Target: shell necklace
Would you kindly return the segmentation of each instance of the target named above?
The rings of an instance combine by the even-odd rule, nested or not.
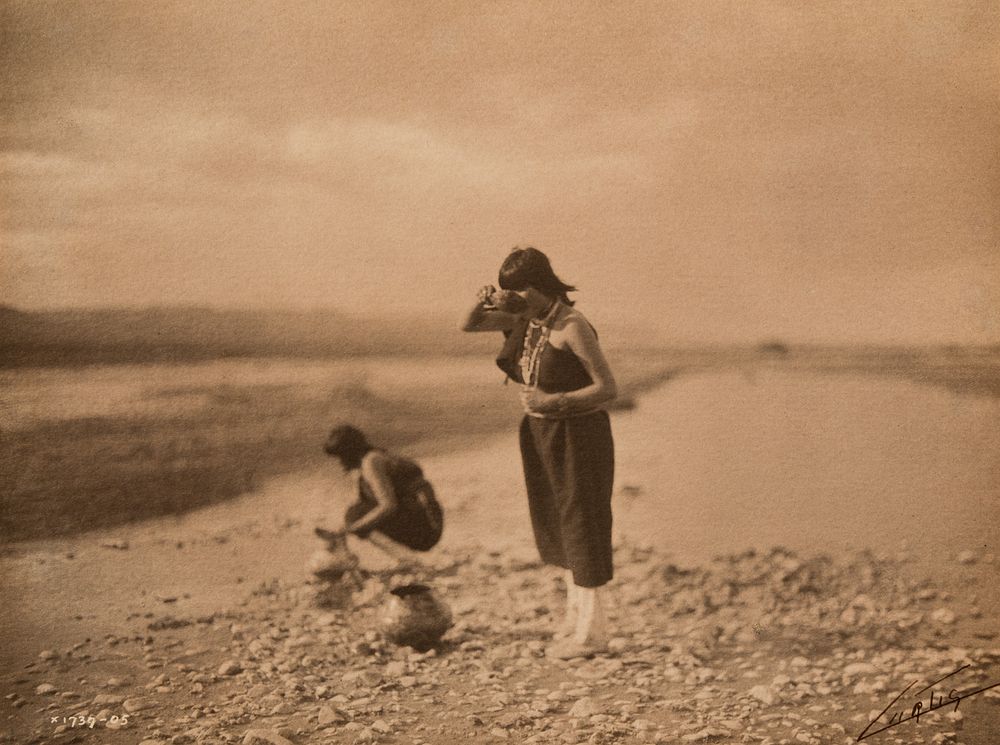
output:
[[[530,386],[537,386],[542,353],[548,341],[551,331],[551,322],[559,311],[559,302],[557,298],[541,320],[531,319],[526,327],[520,362],[520,367],[524,384]],[[538,333],[537,338],[533,339],[536,329]]]

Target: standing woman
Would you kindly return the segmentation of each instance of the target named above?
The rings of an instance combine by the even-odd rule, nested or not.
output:
[[[499,268],[500,293],[491,287],[483,287],[463,326],[463,331],[502,331],[506,340],[496,363],[508,376],[522,385],[520,395],[525,414],[520,426],[520,446],[535,541],[543,562],[566,569],[567,614],[559,637],[546,654],[563,659],[587,657],[606,648],[607,636],[601,589],[612,577],[611,510],[614,464],[614,449],[609,417],[602,407],[617,396],[616,384],[592,326],[567,297],[575,288],[559,280],[545,254],[534,248],[516,248]]]

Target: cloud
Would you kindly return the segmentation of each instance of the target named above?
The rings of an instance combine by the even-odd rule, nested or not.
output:
[[[366,167],[383,178],[393,179],[395,173],[402,180],[433,178],[436,173],[445,173],[448,178],[463,186],[510,188],[520,184],[516,172],[501,159],[451,140],[439,132],[407,122],[397,122],[367,118],[302,122],[289,127],[286,138],[286,152],[293,161],[313,166],[320,164],[345,164],[349,167]]]
[[[797,325],[806,311],[858,325],[891,312],[878,287],[911,288],[951,266],[985,272],[998,235],[1000,78],[995,75],[995,11],[988,5],[838,5],[823,9],[780,2],[706,4],[698,2],[441,4],[324,3],[208,5],[172,0],[151,5],[11,3],[2,7],[0,148],[6,253],[26,269],[6,288],[16,300],[44,300],[41,266],[69,271],[64,301],[279,303],[284,298],[403,304],[415,277],[427,291],[420,301],[440,309],[452,301],[454,284],[493,273],[498,255],[517,242],[550,248],[576,280],[603,296],[644,306],[670,296],[670,312],[708,333],[701,317],[724,331],[754,308],[760,324]],[[144,271],[158,282],[139,288],[129,279]],[[941,272],[941,295],[958,287]]]

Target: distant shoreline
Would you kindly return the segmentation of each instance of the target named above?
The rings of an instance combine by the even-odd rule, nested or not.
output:
[[[278,310],[218,310],[191,307],[126,309],[111,308],[49,311],[24,311],[0,305],[0,369],[64,367],[69,368],[117,364],[177,364],[248,358],[325,360],[377,356],[420,357],[429,355],[482,356],[487,360],[496,352],[497,334],[462,334],[455,319],[420,315],[403,319],[352,316],[335,310],[298,311]],[[675,355],[744,361],[749,358],[778,359],[792,357],[853,356],[866,365],[879,358],[909,359],[925,355],[962,357],[1000,355],[1000,341],[990,344],[929,343],[925,344],[829,343],[801,342],[775,336],[747,342],[649,342],[650,336],[640,329],[613,323],[599,325],[606,350],[623,354]]]

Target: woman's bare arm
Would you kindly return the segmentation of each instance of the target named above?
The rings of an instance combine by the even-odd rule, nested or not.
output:
[[[389,460],[384,453],[373,450],[366,454],[362,460],[361,467],[361,476],[367,483],[376,502],[376,506],[366,514],[346,527],[347,531],[363,536],[375,528],[380,521],[394,512],[398,506],[398,501],[388,471]]]
[[[495,289],[489,286],[480,289],[477,302],[470,310],[460,330],[467,332],[503,331],[512,330],[518,317],[514,314],[502,311],[493,306],[490,298]]]
[[[618,395],[617,384],[592,327],[580,315],[569,319],[565,331],[566,347],[578,357],[592,380],[592,384],[581,389],[564,394],[569,410],[584,409],[605,404],[615,399]]]
[[[570,392],[546,393],[539,388],[525,386],[521,392],[522,403],[526,410],[541,413],[569,413],[589,410],[609,402],[617,397],[617,384],[599,344],[596,334],[583,317],[575,313],[565,320],[560,327],[559,347],[573,352],[580,360],[592,381],[590,385]]]

